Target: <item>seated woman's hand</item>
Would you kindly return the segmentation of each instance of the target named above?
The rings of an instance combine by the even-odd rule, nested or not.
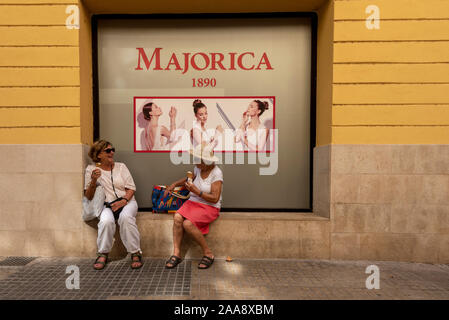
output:
[[[98,168],[93,170],[91,175],[91,179],[96,182],[97,180],[101,175],[101,172]]]
[[[185,187],[191,192],[195,194],[199,195],[201,191],[200,191],[198,187],[192,183],[191,183],[187,181],[185,184]]]
[[[127,204],[126,200],[122,199],[122,200],[115,202],[111,205],[111,208],[113,212],[114,212],[121,208],[122,207],[123,207]]]
[[[169,192],[173,192],[173,191],[175,187],[172,185],[168,186],[167,186],[164,192],[163,197],[167,196]]]

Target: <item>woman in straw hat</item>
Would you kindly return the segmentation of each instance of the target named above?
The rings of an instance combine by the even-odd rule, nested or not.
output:
[[[211,266],[214,261],[214,256],[207,244],[204,235],[209,232],[209,224],[218,218],[222,199],[221,195],[222,191],[223,177],[221,169],[215,164],[219,159],[213,155],[213,150],[211,145],[203,143],[197,146],[191,152],[196,159],[195,164],[201,159],[201,163],[196,165],[194,169],[192,181],[187,178],[183,178],[173,183],[167,188],[166,193],[172,191],[175,187],[185,185],[190,192],[190,197],[174,215],[173,230],[173,240],[174,248],[173,255],[166,261],[166,268],[175,268],[182,260],[180,256],[180,249],[184,231],[185,231],[200,245],[203,252],[203,257],[198,266],[199,269],[205,269]]]

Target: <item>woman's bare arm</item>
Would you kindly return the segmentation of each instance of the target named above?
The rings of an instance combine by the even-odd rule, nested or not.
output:
[[[95,194],[96,188],[97,179],[100,177],[101,173],[101,171],[97,168],[93,170],[91,174],[91,180],[87,188],[84,193],[84,194],[88,200],[92,200]]]
[[[187,180],[187,177],[182,178],[172,183],[171,185],[167,186],[167,187],[164,193],[164,196],[166,196],[169,191],[173,191],[176,187],[180,186],[184,186]],[[195,175],[193,179],[194,181],[195,177]]]
[[[211,190],[209,193],[203,192],[201,194],[201,190],[196,186],[192,183],[186,182],[186,186],[189,191],[199,196],[203,199],[207,201],[212,203],[216,203],[219,201],[221,193],[222,187],[222,181],[217,181],[211,184]]]
[[[222,181],[215,181],[215,182],[211,184],[211,191],[212,192],[208,193],[203,192],[201,195],[201,198],[209,202],[213,203],[217,203],[220,199],[220,197],[222,189]]]
[[[126,193],[124,197],[129,201],[131,200],[135,192],[134,190],[125,188]]]
[[[87,189],[85,190],[84,194],[88,200],[92,200],[94,196],[96,188],[96,182],[93,182],[93,180],[91,180],[90,184],[89,184]]]

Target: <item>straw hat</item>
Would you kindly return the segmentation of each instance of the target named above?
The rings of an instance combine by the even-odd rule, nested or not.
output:
[[[215,162],[219,161],[219,158],[214,155],[213,147],[205,142],[203,142],[203,143],[196,146],[193,150],[191,148],[189,151],[193,156],[199,159],[201,159],[207,164],[215,163]]]

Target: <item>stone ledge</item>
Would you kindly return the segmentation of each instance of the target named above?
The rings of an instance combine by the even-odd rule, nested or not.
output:
[[[286,212],[222,212],[220,217],[210,225],[210,231],[206,238],[209,245],[214,252],[217,258],[224,258],[228,256],[235,258],[267,258],[312,259],[330,259],[330,220],[310,213]],[[144,256],[155,257],[169,257],[173,249],[172,235],[173,229],[172,214],[154,214],[150,212],[139,212],[137,216],[137,223],[141,237],[141,246]],[[82,256],[94,256],[96,251],[96,238],[97,234],[96,223],[91,223],[83,228],[83,240],[84,244]],[[182,254],[184,258],[198,258],[202,256],[199,246],[186,234],[182,247]],[[124,257],[126,253],[120,240],[116,241],[110,255]],[[116,240],[121,239],[117,229]]]
[[[217,220],[271,220],[278,221],[276,220],[301,221],[329,221],[330,219],[315,214],[310,212],[220,212],[220,216]],[[139,220],[143,219],[158,220],[172,220],[172,214],[158,213],[158,214],[150,212],[140,211],[137,216]]]

